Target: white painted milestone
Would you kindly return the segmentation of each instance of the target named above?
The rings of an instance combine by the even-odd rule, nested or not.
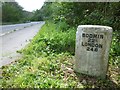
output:
[[[79,26],[78,26],[76,34],[76,41],[75,58],[75,63],[74,67],[75,71],[81,73],[93,76],[98,76],[102,78],[105,78],[106,76],[108,65],[108,58],[110,46],[112,38],[112,31],[113,31],[111,27],[106,26],[92,25],[81,25]]]

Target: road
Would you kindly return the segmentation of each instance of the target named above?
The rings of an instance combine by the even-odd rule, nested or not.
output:
[[[1,52],[0,52],[1,53],[1,57],[0,58],[2,59],[0,60],[0,67],[2,67],[2,66],[9,64],[22,56],[19,53],[16,53],[17,50],[19,50],[25,47],[25,45],[27,45],[28,44],[30,39],[32,39],[37,33],[40,30],[41,27],[45,22],[40,22],[39,23],[37,22],[36,24],[35,23],[31,25],[30,24],[26,24],[24,25],[24,24],[21,24],[21,28],[20,25],[17,24],[17,25],[12,25],[11,28],[10,28],[10,25],[7,26],[8,28],[6,28],[2,30],[6,30],[6,31],[3,31],[3,33],[6,33],[6,34],[2,34],[2,36],[0,36],[0,40],[1,42],[0,42],[0,47],[2,47],[2,48],[0,48],[1,50],[0,50]],[[14,30],[14,27],[15,27],[16,29],[18,29],[17,31],[11,32],[12,30]],[[8,32],[11,32],[11,33],[8,33]],[[28,27],[27,25],[29,25]],[[17,26],[19,27],[17,28]],[[10,28],[10,30],[8,28]],[[12,27],[13,29],[11,29]],[[14,27],[13,27],[14,26]],[[26,27],[25,26],[26,26]],[[23,28],[24,27],[24,28]]]
[[[2,30],[0,34],[0,36],[2,36],[8,33],[10,33],[24,28],[35,25],[41,22],[31,22],[29,23],[24,23],[20,24],[6,25],[0,26],[0,27]]]

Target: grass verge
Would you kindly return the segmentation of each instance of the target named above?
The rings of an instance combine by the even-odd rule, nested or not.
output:
[[[27,47],[19,52],[23,54],[24,56],[18,61],[8,66],[3,66],[2,68],[3,72],[2,73],[3,77],[1,78],[1,82],[0,87],[7,88],[99,88],[120,88],[120,83],[119,68],[113,64],[109,64],[109,69],[108,73],[107,78],[106,80],[102,80],[99,78],[92,77],[84,75],[74,72],[73,68],[74,62],[74,57],[75,37],[75,29],[73,28],[65,29],[68,27],[63,27],[62,28],[63,24],[57,24],[46,22],[46,23],[42,28],[39,33],[38,33]],[[111,56],[111,60],[112,58],[112,54],[110,54]]]

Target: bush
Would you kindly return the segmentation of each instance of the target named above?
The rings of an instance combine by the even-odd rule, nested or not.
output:
[[[47,22],[42,28],[40,31],[35,37],[32,41],[30,45],[29,44],[28,48],[24,49],[23,52],[23,53],[27,54],[36,55],[34,56],[39,56],[44,53],[46,55],[48,55],[54,53],[69,52],[70,54],[74,54],[75,50],[75,32],[76,32],[74,28],[71,28],[67,30],[65,30],[66,25],[62,22],[61,22],[58,24],[51,23]],[[63,26],[61,25],[65,25],[65,27]]]
[[[118,32],[114,32],[113,34],[112,45],[111,43],[110,54],[110,64],[115,65],[117,65],[120,69],[120,47],[119,49],[120,45],[119,33]]]
[[[72,54],[74,54],[75,42],[75,29],[71,28],[66,31],[62,31],[61,27],[60,26],[59,28],[57,24],[47,22],[42,28],[39,33],[35,36],[31,43],[23,50],[22,51],[24,54],[22,58],[11,65],[2,67],[2,76],[0,86],[3,88],[10,88],[8,87],[15,88],[41,88],[89,88],[103,88],[110,87],[108,88],[115,87],[115,88],[119,87],[119,81],[120,77],[119,76],[119,72],[116,71],[118,70],[111,69],[109,70],[110,74],[107,75],[111,76],[106,80],[94,79],[85,75],[79,74],[74,72],[73,67],[74,63],[74,59]],[[114,64],[117,65],[120,63],[119,54],[120,50],[118,49],[119,47],[119,40],[116,36],[116,35],[117,34],[113,35],[113,40],[110,55],[110,64]],[[112,78],[117,84],[113,84]],[[82,82],[85,81],[86,83]]]

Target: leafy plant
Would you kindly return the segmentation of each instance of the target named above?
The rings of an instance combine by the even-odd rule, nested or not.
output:
[[[38,33],[27,47],[19,52],[23,54],[23,57],[15,63],[8,66],[3,66],[2,68],[2,72],[3,70],[0,86],[3,88],[34,88],[83,88],[114,88],[118,88],[120,83],[119,80],[119,73],[117,69],[113,68],[114,67],[119,66],[119,49],[117,49],[119,45],[118,42],[119,40],[117,36],[116,38],[116,34],[114,35],[113,36],[113,40],[110,53],[110,60],[109,65],[110,65],[108,74],[108,78],[105,80],[98,79],[84,75],[74,72],[73,68],[74,62],[74,58],[75,38],[75,30],[74,28],[70,28],[67,30],[60,30],[64,28],[58,27],[58,24],[53,23],[49,22],[46,22],[46,23],[42,28],[39,33]]]
[[[111,64],[119,66],[120,69],[120,47],[119,49],[120,45],[120,41],[119,37],[120,39],[119,34],[118,32],[114,32],[113,35],[113,37],[110,50],[110,62]]]
[[[63,28],[64,26],[61,25],[65,25],[63,24],[65,23],[61,24],[62,22],[58,24],[50,23],[48,23],[42,27],[42,29],[38,34],[27,48],[23,50],[23,53],[27,54],[31,54],[37,56],[38,54],[38,56],[42,54],[42,53],[46,53],[46,55],[48,55],[54,53],[68,52],[72,54],[74,54],[75,48],[75,32],[74,28],[71,28],[66,31],[66,32],[62,29],[64,29],[67,27]]]

